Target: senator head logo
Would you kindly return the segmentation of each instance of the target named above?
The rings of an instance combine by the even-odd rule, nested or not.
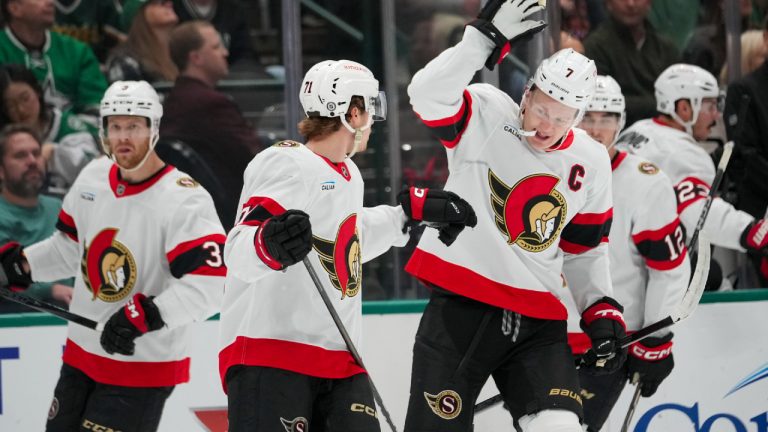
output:
[[[458,393],[452,390],[444,390],[435,395],[424,392],[424,396],[429,406],[433,413],[442,418],[448,420],[454,419],[461,413],[462,405],[462,400]]]
[[[302,417],[297,417],[292,420],[287,420],[281,417],[280,416],[280,420],[286,432],[308,432],[308,423],[306,418]]]
[[[561,180],[555,176],[546,174],[536,174],[525,177],[511,187],[504,183],[490,168],[487,175],[491,191],[491,204],[494,211],[496,225],[500,232],[506,237],[508,244],[514,244],[530,252],[540,252],[548,248],[558,236],[563,226],[567,213],[567,204],[563,196],[555,187]]]
[[[81,265],[81,270],[86,287],[92,292],[92,300],[98,298],[106,302],[117,302],[127,297],[134,288],[137,274],[135,260],[128,248],[115,239],[119,231],[115,228],[107,228],[98,233],[84,250]]]
[[[352,297],[359,293],[362,280],[362,266],[360,244],[356,222],[356,214],[351,214],[340,225],[335,239],[328,240],[314,235],[313,246],[317,253],[324,269],[329,275],[332,285],[341,292],[341,298]]]

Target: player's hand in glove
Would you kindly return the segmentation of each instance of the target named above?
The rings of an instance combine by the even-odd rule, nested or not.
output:
[[[510,44],[516,40],[538,33],[547,26],[543,21],[525,20],[529,16],[544,9],[538,0],[488,0],[476,19],[468,24],[475,27],[497,45],[485,63],[486,67],[491,70],[510,52]]]
[[[312,250],[312,232],[309,217],[305,212],[298,210],[290,210],[266,220],[257,231],[254,241],[254,245],[258,256],[266,265],[275,270],[281,270],[302,260]]]
[[[762,219],[754,221],[746,227],[742,233],[740,240],[741,246],[748,250],[762,255],[759,271],[763,279],[768,279],[768,220]]]
[[[590,338],[592,343],[592,349],[584,354],[582,368],[594,375],[601,375],[613,373],[622,366],[627,357],[627,348],[620,348],[619,341],[625,337],[626,327],[622,317],[623,307],[611,297],[603,297],[585,310],[582,314],[580,326]]]
[[[473,227],[477,225],[477,219],[474,211],[468,203],[453,192],[437,189],[419,188],[411,187],[400,192],[398,199],[407,217],[412,221],[423,222],[439,231],[439,239],[448,246],[452,244],[460,233],[466,226]]]
[[[153,297],[146,297],[143,293],[138,293],[123,307],[116,311],[106,323],[100,339],[101,346],[109,354],[133,355],[135,348],[135,339],[149,331],[158,330],[164,326],[159,310],[153,301]]]
[[[627,362],[628,376],[631,382],[635,383],[641,386],[641,395],[644,397],[651,397],[657,390],[662,381],[669,375],[674,367],[674,362],[672,352],[672,333],[662,337],[648,337],[630,346]]]
[[[0,246],[0,264],[6,280],[0,274],[0,286],[6,284],[13,289],[26,289],[32,282],[31,276],[28,265],[23,253],[23,248],[18,242],[8,242]]]

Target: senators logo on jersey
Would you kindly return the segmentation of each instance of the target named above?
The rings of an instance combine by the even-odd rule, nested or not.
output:
[[[495,216],[496,225],[500,232],[507,237],[508,244],[515,244],[530,252],[540,252],[548,248],[558,236],[563,226],[567,213],[567,204],[563,196],[555,187],[559,183],[560,179],[554,176],[545,174],[536,174],[525,177],[511,187],[506,184],[489,169],[488,174],[488,179],[491,190],[491,203]]]
[[[305,417],[297,417],[292,420],[288,420],[281,417],[280,416],[280,420],[286,432],[308,432],[308,423]]]
[[[341,224],[334,240],[327,240],[314,235],[313,245],[324,269],[329,275],[331,282],[335,288],[341,291],[341,298],[352,297],[358,294],[362,284],[362,266],[360,244],[356,223],[356,214],[351,214]]]
[[[130,250],[116,239],[119,230],[115,228],[107,228],[98,233],[84,250],[81,269],[86,287],[92,292],[92,300],[98,298],[106,302],[117,302],[127,297],[135,286],[137,270],[135,260]]]

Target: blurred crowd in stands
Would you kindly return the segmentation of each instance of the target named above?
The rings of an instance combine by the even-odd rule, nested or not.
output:
[[[103,153],[99,137],[98,104],[109,83],[118,80],[147,80],[164,95],[164,114],[157,152],[169,163],[192,175],[211,192],[225,229],[232,227],[245,167],[257,152],[295,128],[282,123],[280,24],[281,2],[273,0],[0,0],[3,28],[0,32],[0,128],[8,128],[0,145],[0,242],[9,237],[33,244],[52,233],[61,200],[82,167]],[[655,115],[654,79],[671,64],[683,62],[699,65],[719,77],[728,95],[722,122],[705,146],[715,157],[726,140],[737,139],[737,151],[723,193],[736,207],[763,218],[768,199],[768,66],[763,63],[768,52],[767,0],[738,0],[741,19],[741,77],[728,76],[724,0],[559,0],[560,17],[559,46],[572,48],[594,59],[600,75],[610,75],[618,81],[627,99],[627,124]],[[398,106],[390,107],[391,115],[399,116],[403,185],[443,186],[448,170],[444,152],[410,110],[405,89],[413,74],[441,51],[460,40],[464,25],[478,13],[482,0],[396,0]],[[344,58],[362,62],[382,77],[380,2],[344,2],[336,0],[301,0],[302,52],[305,66],[326,58]],[[366,198],[381,203],[389,195],[385,123],[372,138],[371,151],[356,160],[366,178]],[[502,85],[517,101],[530,73],[516,48],[501,70]],[[366,299],[391,298],[391,267],[370,263],[366,275]],[[34,295],[66,305],[68,281],[40,288]],[[742,94],[751,95],[746,124],[737,138],[729,118],[740,113]],[[221,85],[223,81],[262,80],[258,90]],[[407,296],[419,296],[415,289]]]

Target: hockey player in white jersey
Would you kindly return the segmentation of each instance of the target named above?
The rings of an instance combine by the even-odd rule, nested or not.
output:
[[[450,172],[445,188],[463,196],[478,213],[478,227],[461,235],[450,249],[443,246],[432,232],[425,232],[405,269],[433,289],[416,336],[406,432],[472,430],[473,406],[488,377],[492,376],[520,430],[527,432],[581,432],[582,405],[578,376],[567,341],[566,308],[553,293],[561,283],[560,275],[563,267],[574,269],[571,284],[586,330],[601,361],[589,367],[601,374],[619,369],[627,353],[615,345],[625,334],[620,305],[613,300],[606,243],[612,216],[610,161],[604,148],[580,130],[575,129],[595,89],[595,63],[572,50],[559,51],[539,65],[519,107],[508,95],[488,84],[469,85],[474,74],[486,64],[491,68],[507,54],[510,42],[541,30],[546,24],[525,18],[543,9],[536,0],[492,1],[488,2],[476,20],[466,27],[462,41],[440,54],[415,75],[407,91],[415,112],[446,147]]]
[[[95,160],[85,167],[65,197],[57,225],[58,231],[48,239],[23,249],[6,245],[0,253],[4,269],[16,286],[29,281],[50,281],[75,276],[75,288],[69,311],[106,324],[103,333],[74,324],[69,325],[60,376],[48,416],[46,431],[105,430],[146,432],[157,430],[165,402],[175,386],[188,381],[190,364],[186,343],[190,323],[203,320],[219,310],[226,271],[222,255],[225,234],[216,214],[211,196],[191,178],[163,162],[154,151],[162,110],[157,92],[145,81],[117,81],[108,88],[101,103],[101,137],[106,157]]]
[[[671,180],[676,191],[678,215],[687,233],[693,233],[715,175],[715,165],[707,152],[695,142],[705,140],[720,113],[718,84],[714,76],[700,67],[686,64],[675,64],[666,69],[655,81],[655,92],[658,110],[661,114],[655,118],[638,121],[620,135],[617,147],[656,163]],[[740,251],[748,251],[765,256],[768,252],[768,225],[764,219],[755,220],[750,214],[735,209],[730,203],[715,197],[702,230],[714,245]],[[768,265],[763,265],[760,270],[764,277],[768,276]]]
[[[226,242],[225,255],[229,270],[221,318],[220,374],[228,399],[229,431],[317,430],[347,432],[378,431],[379,425],[373,395],[364,369],[355,362],[303,264],[294,266],[306,256],[319,272],[320,279],[354,345],[361,347],[362,264],[386,252],[392,246],[403,246],[409,238],[404,227],[415,220],[439,224],[439,237],[449,245],[466,225],[474,227],[476,220],[472,208],[455,194],[438,190],[413,189],[401,194],[402,206],[363,207],[364,180],[350,156],[366,149],[373,121],[385,119],[385,99],[372,73],[361,64],[345,60],[325,61],[313,66],[304,77],[299,97],[307,116],[298,126],[307,143],[281,141],[257,155],[246,169],[239,205],[240,215]]]
[[[629,332],[636,331],[671,314],[685,291],[690,275],[690,266],[685,245],[685,236],[678,217],[674,190],[670,181],[655,165],[641,158],[616,149],[614,144],[623,126],[625,117],[625,99],[617,82],[609,76],[598,76],[595,93],[579,126],[607,148],[612,162],[613,218],[609,239],[610,272],[615,297],[624,307],[624,319]],[[650,397],[674,367],[672,352],[672,332],[663,331],[631,346],[627,361],[623,367],[608,375],[594,375],[585,370],[580,370],[581,395],[584,402],[584,422],[590,432],[599,432],[629,379],[637,382],[644,397]],[[575,355],[582,355],[591,345],[588,338],[579,328],[576,307],[568,290],[564,288],[563,297],[569,312],[569,341]]]

